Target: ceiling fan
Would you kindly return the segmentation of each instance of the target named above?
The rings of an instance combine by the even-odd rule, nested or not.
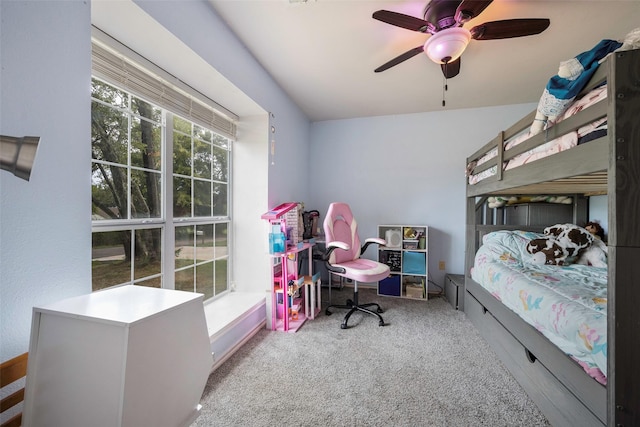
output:
[[[419,46],[409,50],[377,68],[374,72],[382,72],[411,58],[423,52],[434,62],[440,65],[445,78],[452,78],[460,72],[461,56],[471,39],[478,40],[487,40],[511,38],[538,34],[547,29],[550,23],[549,19],[512,19],[488,22],[475,26],[469,30],[462,27],[465,23],[478,16],[491,4],[493,0],[431,0],[427,5],[424,12],[424,19],[386,10],[379,10],[373,13],[374,19],[396,26],[414,31],[431,34],[423,46]]]

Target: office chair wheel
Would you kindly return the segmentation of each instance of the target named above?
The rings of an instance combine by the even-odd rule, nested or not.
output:
[[[346,300],[346,305],[348,306],[352,306],[354,305],[353,300],[349,299]]]
[[[380,307],[378,307],[376,311],[380,314],[384,312],[384,310]]]
[[[329,316],[333,313],[331,312],[327,309],[326,308],[325,313],[325,314]]]
[[[342,322],[341,325],[341,329],[347,329],[348,327],[346,322]]]
[[[382,320],[379,321],[379,326],[384,326],[386,325],[384,321]]]

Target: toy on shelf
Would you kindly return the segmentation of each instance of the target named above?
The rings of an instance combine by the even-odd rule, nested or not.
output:
[[[299,320],[298,314],[299,310],[299,306],[294,299],[294,297],[299,289],[299,285],[291,279],[288,284],[288,290],[287,292],[289,300],[289,315],[292,320]]]

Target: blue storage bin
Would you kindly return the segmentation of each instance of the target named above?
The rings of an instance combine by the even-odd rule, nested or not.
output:
[[[401,287],[400,276],[390,276],[378,282],[378,293],[382,295],[397,296],[401,296]]]
[[[423,252],[419,252],[405,251],[403,255],[403,268],[402,270],[404,274],[409,274],[426,275],[426,254]]]

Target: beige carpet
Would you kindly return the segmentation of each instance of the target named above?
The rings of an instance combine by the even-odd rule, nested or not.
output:
[[[202,400],[203,408],[195,426],[503,426],[549,426],[548,422],[507,371],[462,312],[456,311],[441,297],[420,301],[377,296],[374,290],[360,289],[360,302],[378,301],[385,310],[383,316],[388,325],[380,328],[376,318],[356,313],[349,320],[350,329],[340,329],[344,311],[339,310],[329,317],[323,313],[314,320],[308,320],[297,333],[261,331],[210,376]],[[333,303],[341,303],[352,293],[350,288],[339,291],[333,290]]]

